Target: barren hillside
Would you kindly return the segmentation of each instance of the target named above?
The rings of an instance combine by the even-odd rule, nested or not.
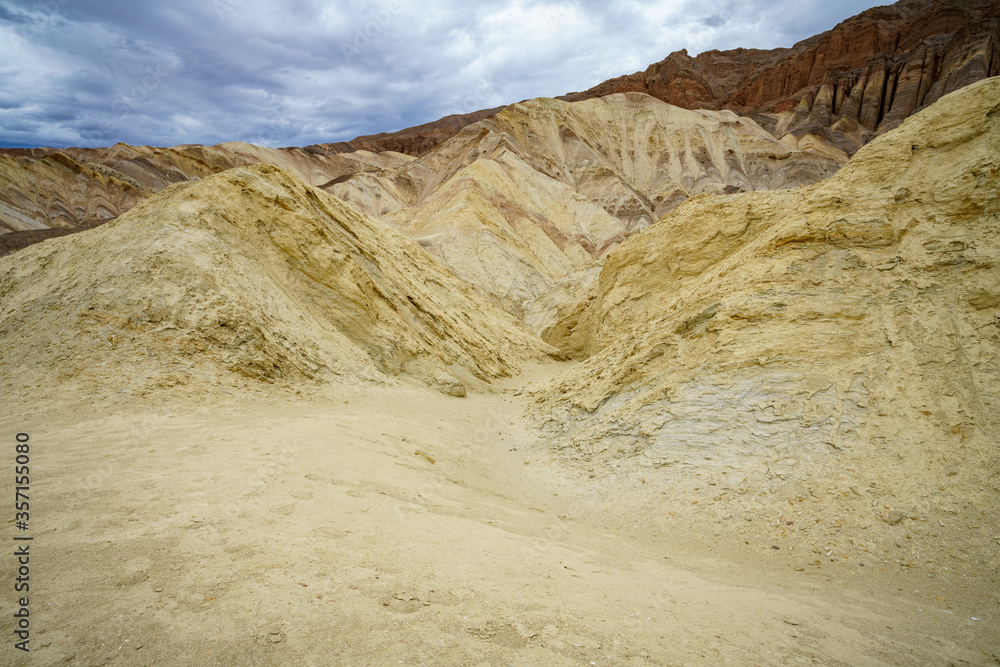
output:
[[[189,145],[170,148],[135,147],[121,144],[106,148],[80,149],[0,149],[0,255],[42,240],[97,226],[126,212],[141,201],[171,184],[204,178],[227,169],[258,164],[270,164],[295,172],[309,184],[318,186],[356,172],[399,165],[409,160],[406,156],[392,153],[375,154],[363,151],[342,155],[296,149],[274,149],[237,142],[212,146]]]
[[[805,511],[855,529],[875,524],[868,537],[887,532],[914,534],[897,558],[912,564],[923,550],[940,557],[928,542],[946,517],[957,532],[952,548],[994,569],[984,533],[962,534],[981,519],[997,526],[999,407],[994,388],[1000,385],[1000,286],[997,184],[1000,173],[1000,79],[991,79],[951,94],[860,151],[850,164],[826,182],[793,191],[695,197],[609,254],[595,286],[550,341],[588,359],[537,391],[536,417],[567,457],[595,469],[640,465],[677,471],[676,482],[698,485],[693,470],[730,488],[729,494],[765,490],[779,506],[788,497],[823,499]],[[713,515],[733,513],[724,499]],[[840,551],[858,557],[860,548],[841,545]],[[739,495],[722,495],[740,506]]]
[[[397,168],[356,175],[326,188],[357,209],[397,227],[447,264],[457,276],[495,298],[508,311],[525,318],[536,299],[575,272],[588,269],[620,241],[642,229],[683,200],[695,194],[796,187],[829,177],[840,165],[834,160],[786,148],[752,122],[729,112],[687,111],[641,94],[614,95],[574,104],[544,98],[510,106],[493,118],[471,125],[424,157]]]
[[[3,379],[11,392],[40,383],[109,392],[147,392],[177,384],[217,386],[246,378],[285,385],[307,382],[382,382],[393,376],[411,377],[452,394],[465,394],[465,383],[483,383],[516,372],[526,360],[538,360],[549,349],[508,316],[491,306],[405,237],[363,217],[335,199],[272,166],[235,169],[199,181],[172,186],[110,223],[84,233],[35,245],[0,262],[0,343]]]

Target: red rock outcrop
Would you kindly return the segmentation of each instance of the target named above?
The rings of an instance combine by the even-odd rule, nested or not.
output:
[[[413,156],[421,156],[454,136],[463,128],[473,123],[492,117],[505,107],[500,107],[476,111],[470,113],[450,115],[435,121],[394,132],[360,136],[347,142],[328,143],[308,146],[302,150],[324,153],[340,153],[361,150],[374,152],[391,151]]]
[[[727,109],[749,116],[792,147],[809,149],[844,160],[876,134],[897,126],[903,119],[948,93],[979,80],[1000,74],[1000,3],[996,0],[903,0],[893,5],[873,8],[843,22],[831,30],[802,41],[790,48],[714,50],[691,57],[685,49],[674,53],[644,71],[608,80],[586,91],[567,94],[558,99],[577,101],[622,92],[642,92],[687,109]],[[342,152],[361,149],[373,151],[390,150],[421,157],[466,126],[497,114],[499,108],[452,116],[401,131],[359,137],[350,141],[309,147],[305,150]]]
[[[642,72],[609,80],[586,91],[567,95],[562,99],[577,100],[626,91],[644,92],[672,104],[688,108],[727,109],[749,116],[794,148],[814,147],[818,151],[849,156],[876,134],[892,129],[908,116],[946,94],[974,82],[1000,74],[1000,3],[996,0],[904,0],[893,5],[873,8],[845,21],[829,31],[803,41],[788,49],[708,51],[692,58],[686,51],[676,52]]]

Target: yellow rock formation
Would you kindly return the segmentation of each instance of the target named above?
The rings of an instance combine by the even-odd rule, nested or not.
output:
[[[806,483],[810,477],[832,480],[844,475],[863,487],[882,482],[913,503],[959,462],[970,498],[984,496],[1000,438],[1000,267],[1000,195],[1000,79],[990,79],[953,93],[859,151],[848,165],[828,181],[794,191],[695,196],[647,230],[611,251],[592,290],[561,306],[565,315],[551,339],[587,360],[538,391],[538,415],[569,454],[589,460],[633,454],[654,465],[684,463],[718,469],[736,466],[742,475]]]
[[[529,321],[547,322],[547,307],[536,310],[533,302],[562,281],[577,282],[576,272],[589,268],[624,238],[640,230],[690,196],[710,192],[788,188],[813,183],[834,173],[840,162],[787,148],[751,121],[729,112],[687,111],[637,92],[571,103],[545,98],[511,105],[492,118],[473,124],[422,158],[393,169],[356,175],[328,189],[360,210],[398,227],[450,267],[459,277],[495,298],[505,309]]]
[[[115,386],[142,391],[165,384],[231,381],[229,372],[274,383],[311,379],[385,382],[387,376],[406,375],[452,394],[464,395],[466,383],[481,383],[516,372],[525,360],[542,358],[549,349],[514,320],[461,283],[411,241],[274,166],[258,166],[227,171],[204,180],[175,185],[149,199],[115,221],[85,233],[41,243],[0,260],[0,291],[4,296],[0,320],[0,344],[5,381],[29,387],[41,377],[96,389]]]

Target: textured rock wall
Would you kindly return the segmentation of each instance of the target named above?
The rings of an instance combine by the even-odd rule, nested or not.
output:
[[[977,485],[996,473],[1000,406],[994,387],[1000,386],[1000,149],[1000,79],[989,79],[953,93],[864,148],[842,171],[823,183],[793,191],[695,197],[609,254],[594,289],[562,325],[592,357],[538,392],[539,415],[559,443],[576,456],[595,460],[623,455],[638,456],[652,466],[688,463],[803,479],[825,462],[834,468],[865,459],[857,468],[891,476],[894,487],[915,495],[922,472],[910,480],[902,468],[881,470],[905,459],[907,470],[930,470],[940,477],[959,460]]]
[[[394,376],[409,377],[455,395],[463,395],[467,384],[478,386],[516,371],[528,360],[542,360],[550,349],[508,315],[493,307],[402,235],[364,217],[323,192],[306,185],[290,173],[267,165],[230,170],[200,181],[175,185],[157,194],[114,221],[85,233],[51,241],[0,259],[0,375],[10,391],[26,391],[37,384],[50,390],[67,385],[98,391],[146,391],[173,384],[227,384],[243,377],[274,383],[389,381]]]
[[[728,109],[750,116],[789,145],[831,155],[850,156],[875,134],[894,128],[909,115],[946,94],[978,80],[1000,74],[1000,2],[904,0],[893,5],[873,8],[845,21],[829,31],[787,49],[710,51],[691,57],[683,50],[639,73],[610,80],[584,92],[567,95],[565,99],[576,100],[618,92],[640,91],[686,108]]]
[[[296,172],[311,185],[321,185],[356,172],[403,164],[411,158],[393,153],[376,154],[363,151],[342,155],[295,149],[274,149],[234,142],[213,146],[188,145],[171,148],[134,147],[123,144],[97,149],[0,149],[0,232],[35,232],[18,236],[38,236],[37,230],[58,229],[70,231],[92,227],[122,214],[152,194],[174,183],[204,178],[230,168],[258,164],[272,164]],[[10,248],[21,247],[16,239],[4,239],[1,243]]]
[[[494,117],[468,127],[428,155],[396,168],[354,176],[326,188],[359,210],[398,227],[450,267],[459,277],[495,298],[507,311],[526,318],[536,299],[560,282],[599,261],[610,248],[695,194],[796,187],[826,178],[840,168],[837,161],[786,148],[753,122],[729,112],[687,111],[645,95],[632,93],[572,103],[545,98],[512,105]]]

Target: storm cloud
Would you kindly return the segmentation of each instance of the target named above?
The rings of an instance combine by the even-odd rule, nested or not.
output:
[[[215,0],[148,3],[131,0],[0,0],[0,146],[101,146],[121,142],[139,145],[212,144],[236,139],[275,147],[347,140],[359,135],[400,129],[447,115],[584,89],[606,79],[640,70],[674,51],[789,46],[873,5],[869,2],[768,1],[600,2],[569,0],[546,2],[412,2],[397,0],[320,2],[313,0]]]

